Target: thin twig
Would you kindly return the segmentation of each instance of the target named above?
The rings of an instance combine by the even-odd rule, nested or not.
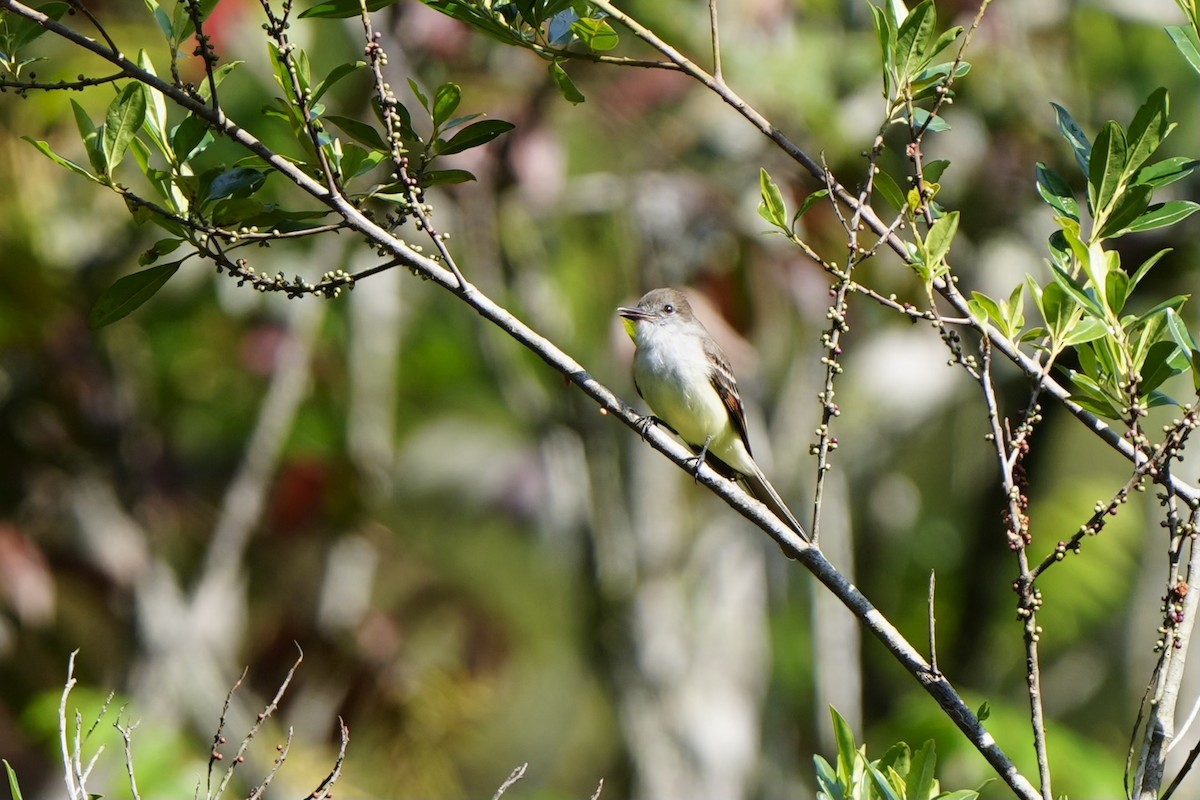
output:
[[[320,800],[331,797],[330,792],[340,776],[344,762],[349,741],[349,731],[343,719],[338,717],[340,737],[339,750],[333,768],[313,792],[308,795],[306,800]]]
[[[79,797],[68,739],[68,726],[66,712],[67,699],[77,682],[73,674],[74,670],[75,658],[80,650],[76,649],[70,653],[68,664],[67,678],[60,701],[59,710],[59,725],[61,752],[65,771],[64,778],[68,791],[68,797],[73,800]]]
[[[114,726],[123,738],[124,744],[125,761],[129,782],[131,792],[133,800],[140,800],[140,795],[137,787],[132,749],[132,732],[137,728],[139,723],[132,723],[127,726],[121,726],[119,718],[114,722]]]
[[[941,675],[937,659],[936,636],[936,607],[935,602],[936,574],[935,570],[930,570],[928,594],[928,631],[930,662],[930,670],[937,675]]]
[[[293,738],[293,728],[289,726],[285,742],[277,747],[278,753],[269,772],[253,791],[248,796],[248,800],[260,800],[286,760]]]
[[[529,763],[525,763],[513,770],[512,772],[499,787],[493,796],[492,800],[499,800],[509,788],[520,780],[524,776]]]
[[[710,19],[713,66],[713,75],[716,81],[720,83],[724,83],[722,72],[720,40],[719,33],[717,0],[708,0],[708,7]]]

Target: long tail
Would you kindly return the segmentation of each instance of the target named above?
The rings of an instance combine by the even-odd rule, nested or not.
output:
[[[770,509],[781,520],[802,537],[805,541],[809,541],[809,537],[777,492],[759,469],[756,474],[746,474],[742,476],[751,494]]]

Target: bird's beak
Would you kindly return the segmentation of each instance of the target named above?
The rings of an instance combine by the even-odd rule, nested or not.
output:
[[[634,321],[643,321],[651,318],[651,315],[647,312],[635,307],[617,307],[618,314],[626,319]]]

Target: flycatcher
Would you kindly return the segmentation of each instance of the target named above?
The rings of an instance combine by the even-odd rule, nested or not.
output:
[[[751,454],[743,405],[726,355],[693,312],[684,294],[672,288],[659,288],[646,293],[634,308],[617,308],[636,347],[633,369],[635,387],[657,416],[717,471],[731,480],[742,478],[752,495],[801,536],[808,539],[801,526],[764,475]]]

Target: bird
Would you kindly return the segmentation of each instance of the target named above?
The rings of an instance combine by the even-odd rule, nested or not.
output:
[[[769,508],[781,521],[807,541],[807,534],[755,461],[750,446],[743,404],[727,356],[694,313],[684,293],[674,288],[657,288],[646,293],[635,306],[616,309],[635,345],[633,368],[635,386],[639,395],[651,406],[654,416],[646,418],[646,423],[663,422],[697,454],[697,466],[706,460],[718,473],[731,480],[741,480],[753,496]]]

